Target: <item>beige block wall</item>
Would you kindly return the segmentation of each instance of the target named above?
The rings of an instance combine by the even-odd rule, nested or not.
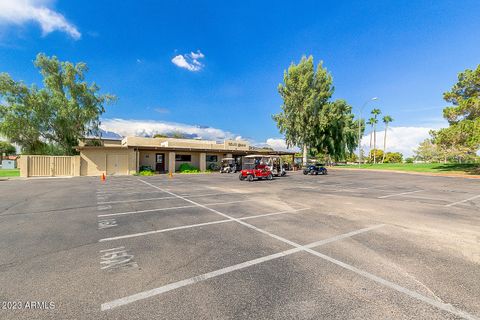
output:
[[[80,174],[83,176],[99,176],[107,172],[107,155],[120,155],[127,156],[127,167],[118,169],[123,173],[119,174],[134,174],[136,171],[136,157],[134,149],[126,149],[114,148],[110,149],[104,148],[100,148],[96,149],[93,148],[81,150],[80,159]]]

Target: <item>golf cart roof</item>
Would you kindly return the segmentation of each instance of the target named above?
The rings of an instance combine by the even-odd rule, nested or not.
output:
[[[245,156],[245,158],[261,158],[268,157],[268,155],[249,155]]]
[[[266,155],[263,157],[270,158],[280,158],[280,155]]]
[[[225,160],[236,160],[234,158],[226,157],[222,159],[222,161]]]

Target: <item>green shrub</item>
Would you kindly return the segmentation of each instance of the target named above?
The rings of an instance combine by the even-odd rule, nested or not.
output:
[[[137,174],[140,176],[153,176],[154,174],[154,172],[149,170],[145,170],[141,171]]]
[[[140,165],[139,171],[149,171],[154,172],[154,171],[151,166],[143,165],[141,167]]]
[[[178,171],[182,173],[199,173],[200,171],[199,169],[195,167],[188,163],[182,163],[180,166]]]
[[[414,161],[415,160],[411,157],[409,157],[405,159],[405,162],[408,163],[413,163]]]
[[[387,163],[401,163],[402,161],[403,156],[401,153],[397,152],[388,152],[385,154],[385,158],[384,162]]]

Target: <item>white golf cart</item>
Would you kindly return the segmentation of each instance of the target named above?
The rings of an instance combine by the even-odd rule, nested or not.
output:
[[[278,155],[268,155],[263,157],[266,159],[267,164],[270,168],[271,171],[273,175],[277,177],[286,175],[286,170],[284,169],[283,162],[282,158]]]
[[[240,170],[234,158],[223,158],[221,161],[221,166],[220,173],[235,173]]]

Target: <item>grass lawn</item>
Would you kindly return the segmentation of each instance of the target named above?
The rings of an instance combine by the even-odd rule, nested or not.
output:
[[[20,176],[20,170],[18,169],[0,169],[0,177],[16,177]]]
[[[402,163],[386,163],[384,164],[365,164],[360,166],[356,165],[342,165],[337,167],[350,168],[372,169],[383,170],[392,170],[407,171],[422,172],[445,173],[470,174],[480,174],[480,164],[465,164],[449,163],[445,164],[441,163],[420,163],[416,164]]]

